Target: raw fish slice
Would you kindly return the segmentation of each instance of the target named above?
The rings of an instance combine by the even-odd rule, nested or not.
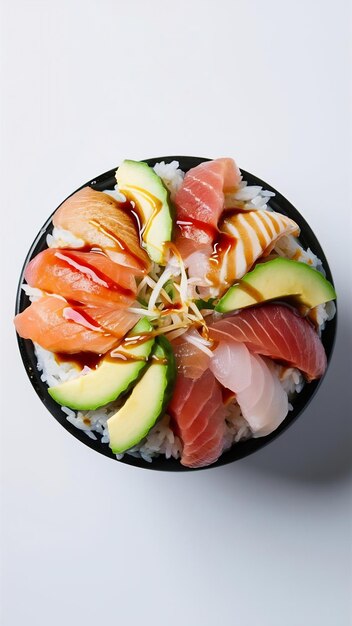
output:
[[[182,414],[183,409],[186,404],[191,396],[193,388],[192,380],[187,378],[180,374],[178,374],[176,380],[172,400],[169,406],[171,411],[170,415],[177,414],[179,416],[177,420],[174,421],[174,429],[177,434],[180,434],[180,429],[183,427]]]
[[[291,219],[277,212],[262,210],[242,212],[230,211],[224,214],[224,218],[220,226],[220,230],[234,238],[234,244],[227,247],[227,251],[221,258],[219,264],[218,253],[213,254],[213,261],[218,261],[218,273],[220,281],[227,283],[231,283],[245,275],[257,259],[270,253],[278,240],[283,236],[290,234],[298,237],[300,230],[298,225]],[[212,278],[214,278],[212,270]]]
[[[185,266],[188,272],[189,278],[199,278],[206,285],[210,285],[206,280],[206,276],[209,270],[209,258],[212,253],[212,247],[209,243],[209,245],[197,246],[197,249],[190,254],[187,258],[185,262]],[[190,240],[184,239],[183,241],[192,241]],[[182,256],[182,247],[180,252]]]
[[[326,354],[321,340],[311,324],[305,319],[299,316],[294,310],[287,306],[278,304],[267,304],[245,309],[233,315],[209,325],[209,333],[211,338],[220,341],[229,341],[233,340],[245,343],[250,351],[287,363],[301,370],[306,376],[308,380],[319,378],[324,374],[327,364]]]
[[[116,338],[120,339],[125,336],[130,329],[138,322],[141,316],[137,315],[126,310],[114,309],[105,306],[97,307],[82,306],[83,312],[91,317],[102,329],[107,331]]]
[[[224,442],[225,409],[221,407],[210,417],[207,432],[203,432],[190,446],[185,447],[181,461],[183,465],[193,468],[205,467],[217,461],[223,452]]]
[[[202,467],[215,462],[222,452],[225,432],[225,408],[222,402],[221,387],[208,368],[199,379],[193,380],[178,374],[172,400],[167,410],[172,417],[175,430],[179,435],[183,443],[183,450],[180,463],[189,467]]]
[[[131,271],[115,263],[109,258],[102,254],[91,252],[81,252],[51,248],[41,252],[29,263],[25,271],[25,279],[30,286],[39,288],[45,291],[60,295],[67,299],[98,306],[124,307],[128,306],[134,301],[136,292],[136,284],[135,279]]]
[[[96,191],[89,187],[85,187],[68,198],[58,209],[54,215],[53,220],[54,226],[72,232],[75,236],[84,240],[87,245],[100,248],[105,251],[112,260],[125,266],[133,268],[135,272],[142,273],[148,272],[151,264],[148,256],[140,245],[139,237],[133,217],[126,211],[122,209],[119,203],[109,195],[102,192]]]
[[[182,410],[179,414],[178,424],[178,428],[182,430],[185,435],[186,432],[187,444],[189,447],[208,427],[209,418],[219,407],[217,394],[215,394],[213,385],[209,385],[207,389],[204,387],[202,396],[199,400],[199,404],[195,412],[193,404],[189,399],[184,405]]]
[[[97,324],[93,330],[95,323],[89,316],[82,317],[82,325],[72,320],[72,315],[68,314],[69,320],[65,316],[65,310],[71,309],[63,299],[52,296],[45,296],[34,302],[21,313],[16,316],[14,322],[18,334],[25,339],[30,339],[47,350],[55,352],[64,352],[70,354],[74,354],[82,351],[103,354],[115,347],[118,342],[117,338],[105,332]]]
[[[200,245],[212,243],[217,233],[217,225],[224,206],[224,190],[236,188],[241,180],[241,174],[233,159],[223,158],[202,163],[186,173],[183,183],[176,195],[175,200],[178,231],[176,238],[176,244],[185,258]],[[194,242],[187,250],[182,239],[188,239]]]
[[[197,347],[186,340],[186,336],[190,333],[185,333],[172,342],[178,372],[187,378],[198,379],[209,365],[210,357]]]
[[[270,369],[263,359],[257,355],[250,355],[252,363],[252,370],[253,374],[251,384],[245,389],[237,394],[237,401],[244,417],[247,421],[255,438],[268,435],[276,429],[286,417],[288,412],[288,399],[287,394],[283,388],[276,373]],[[257,381],[260,376],[263,381],[259,398],[256,389]]]
[[[247,348],[244,344],[231,341],[221,341],[213,352],[213,357],[210,361],[209,366],[214,375],[221,384],[235,393],[240,392],[250,385],[252,374],[252,368],[250,354]]]

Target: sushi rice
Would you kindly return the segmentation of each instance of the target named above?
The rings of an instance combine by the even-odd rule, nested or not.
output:
[[[179,459],[182,452],[181,440],[173,432],[170,426],[170,417],[166,413],[150,431],[144,440],[124,454],[141,458],[148,462],[158,455],[163,455],[167,458]],[[102,443],[109,443],[107,421],[123,403],[123,398],[118,400],[96,410],[83,412],[73,410],[67,407],[61,407],[68,421],[77,428],[85,432],[88,437],[95,440],[99,437]],[[41,373],[41,380],[49,386],[54,386],[62,382],[84,375],[91,370],[87,367],[82,370],[70,362],[58,363],[53,353],[34,343],[38,369]],[[223,451],[229,449],[233,444],[251,438],[251,432],[247,422],[244,418],[237,402],[234,400],[227,405],[226,428]],[[321,261],[310,249],[305,250],[293,236],[287,235],[281,238],[273,250],[278,255],[304,262],[325,274]],[[244,203],[244,209],[258,209],[270,211],[270,198],[275,194],[264,190],[259,186],[250,186],[243,180],[233,198]],[[302,373],[297,369],[273,363],[283,388],[292,402],[294,398],[303,388],[305,383]],[[182,184],[184,176],[176,160],[167,164],[163,162],[155,164],[154,169],[169,190],[172,200]],[[84,243],[68,231],[55,227],[52,233],[47,236],[47,247],[80,247]],[[334,317],[336,309],[335,305],[332,301],[316,307],[316,319],[319,335],[325,327],[325,323]],[[32,303],[42,296],[42,291],[24,284],[22,287]],[[125,199],[116,186],[114,190],[105,191],[119,201]],[[124,455],[120,454],[115,456],[119,461]],[[288,404],[291,411],[293,404]]]

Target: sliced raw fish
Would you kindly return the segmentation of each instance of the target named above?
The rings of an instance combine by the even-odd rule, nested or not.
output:
[[[208,367],[210,358],[206,353],[193,344],[186,340],[190,331],[188,331],[172,342],[178,372],[187,378],[198,379]]]
[[[68,198],[56,211],[53,218],[53,223],[55,227],[70,231],[77,237],[83,240],[87,245],[100,248],[105,251],[112,260],[123,265],[133,268],[135,272],[142,273],[149,271],[151,265],[148,255],[141,247],[138,232],[132,214],[122,208],[121,204],[109,195],[102,192],[96,191],[89,187],[85,187]]]
[[[254,437],[259,437],[268,435],[276,429],[286,417],[288,412],[288,398],[287,394],[283,388],[276,373],[269,368],[264,359],[257,355],[250,355],[252,366],[252,379],[251,383],[248,387],[237,394],[237,401],[241,409],[243,415],[250,427]],[[258,385],[261,390],[258,394]]]
[[[222,158],[211,161],[204,162],[187,172],[182,185],[176,195],[175,199],[177,228],[176,244],[184,258],[203,245],[211,244],[216,237],[218,221],[224,208],[224,192],[237,187],[241,179],[241,173],[232,158]],[[182,241],[185,239],[192,240],[192,244]]]
[[[213,352],[213,356],[210,360],[209,366],[214,375],[221,384],[232,391],[236,394],[249,386],[252,378],[252,367],[250,355],[248,349],[244,344],[231,341],[220,341],[218,345]]]
[[[240,212],[235,210],[224,213],[224,217],[220,225],[220,229],[225,235],[220,236],[218,245],[211,258],[211,272],[210,276],[214,282],[214,272],[217,273],[218,278],[225,286],[232,283],[246,274],[258,258],[269,255],[278,240],[288,234],[299,235],[300,230],[297,224],[291,219],[277,212],[264,210]]]
[[[266,361],[258,355],[251,354],[245,344],[235,342],[231,340],[227,342],[221,341],[214,351],[214,356],[210,363],[210,369],[222,385],[235,392],[237,401],[245,418],[251,429],[254,437],[264,436],[276,429],[286,416],[288,411],[288,401],[287,394],[284,390],[275,371],[267,365]]]
[[[116,338],[123,338],[127,333],[139,320],[141,316],[134,313],[132,313],[125,309],[113,309],[110,307],[102,306],[98,307],[82,306],[77,309],[81,310],[98,324],[102,329],[107,331]]]
[[[185,378],[182,374],[178,374],[172,400],[167,410],[172,417],[175,430],[183,443],[183,450],[180,463],[188,467],[202,467],[215,462],[221,454],[223,449],[225,432],[225,408],[222,401],[221,387],[210,370],[206,369],[200,378],[196,379]]]
[[[93,252],[81,252],[51,248],[40,252],[28,265],[25,271],[25,279],[30,286],[38,288],[50,293],[59,294],[65,298],[88,304],[116,307],[127,307],[134,301],[136,293],[136,284],[134,276],[129,269],[115,263],[105,255]]]
[[[291,308],[280,304],[266,304],[250,308],[244,309],[235,314],[224,318],[209,325],[209,336],[216,340],[225,342],[234,341],[245,343],[250,351],[273,358],[297,368],[305,374],[308,380],[319,378],[325,373],[327,362],[324,346],[312,325]]]
[[[30,339],[47,350],[55,352],[64,352],[70,354],[74,354],[82,351],[103,354],[117,345],[118,339],[114,336],[103,331],[99,325],[88,315],[79,310],[80,317],[81,323],[73,320],[75,308],[69,306],[63,299],[53,296],[45,296],[34,302],[21,313],[16,316],[14,321],[17,332],[23,338]]]

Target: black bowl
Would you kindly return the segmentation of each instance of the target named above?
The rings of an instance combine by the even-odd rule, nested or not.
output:
[[[38,370],[32,342],[18,337],[19,346],[23,362],[29,378],[36,392],[53,417],[72,435],[91,448],[104,455],[116,460],[107,444],[102,444],[99,439],[95,441],[69,423],[59,405],[49,396],[46,384],[41,381]],[[263,438],[253,439],[235,444],[231,449],[223,454],[217,462],[209,467],[214,467],[227,464],[247,456],[255,452],[277,437],[293,423],[301,414],[315,394],[322,381],[321,379],[304,386],[303,390],[293,401],[294,408],[279,427],[271,434]],[[241,169],[244,179],[251,185],[259,185],[266,189],[274,192],[275,196],[270,199],[270,204],[273,209],[293,219],[299,226],[301,230],[300,240],[304,247],[309,247],[322,261],[328,280],[332,281],[331,273],[323,251],[315,235],[307,223],[297,210],[278,192],[272,187],[255,176]],[[16,303],[16,313],[23,311],[29,304],[29,299],[21,289],[25,267],[33,257],[46,248],[46,235],[52,230],[51,215],[36,237],[26,257],[19,281]],[[163,457],[154,459],[152,463],[126,455],[121,462],[148,469],[168,471],[190,471],[175,460],[167,460]],[[174,160],[179,161],[182,170],[187,171],[207,159],[197,157],[181,156],[168,156],[148,159],[144,160],[152,167],[157,162],[161,161],[170,162]],[[115,182],[115,175],[116,167],[83,185],[89,185],[96,190],[113,189]],[[336,331],[336,315],[333,320],[328,323],[322,338],[329,363],[332,353]]]

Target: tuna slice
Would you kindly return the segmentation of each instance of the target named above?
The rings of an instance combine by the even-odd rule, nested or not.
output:
[[[147,253],[140,247],[139,235],[133,217],[126,211],[122,209],[120,203],[107,194],[85,187],[68,198],[55,213],[53,219],[54,226],[70,231],[76,236],[84,240],[87,245],[102,248],[113,261],[132,268],[139,273],[149,272],[150,262]]]
[[[60,298],[52,296],[45,296],[33,303],[21,313],[16,316],[14,321],[17,332],[21,337],[31,340],[46,349],[55,352],[63,352],[71,354],[77,353],[82,351],[103,354],[115,347],[118,342],[116,337],[103,331],[93,319],[78,309],[69,307],[65,301]],[[73,320],[81,320],[81,324]]]
[[[326,370],[327,362],[325,351],[322,342],[311,324],[305,319],[301,317],[292,309],[287,306],[278,304],[268,304],[242,310],[235,314],[224,318],[217,322],[212,323],[209,327],[210,338],[220,341],[234,341],[245,343],[251,352],[267,356],[290,365],[299,369],[305,374],[308,380],[320,378]]]
[[[213,241],[217,233],[217,227],[219,219],[224,208],[224,193],[237,187],[241,179],[241,173],[232,158],[222,158],[216,160],[204,162],[187,172],[182,185],[175,197],[176,213],[178,231],[176,239],[176,244],[183,257],[186,258],[196,250],[202,249],[210,252]]]
[[[105,255],[93,252],[79,252],[70,250],[54,249],[46,249],[37,255],[28,265],[25,271],[25,279],[30,286],[38,288],[50,293],[59,294],[65,298],[92,305],[100,306],[123,307],[129,306],[134,301],[136,293],[136,281],[130,270],[115,263]]]
[[[215,462],[221,454],[223,449],[225,432],[225,408],[223,404],[220,385],[208,368],[197,380],[185,378],[182,374],[178,374],[172,400],[167,410],[172,417],[175,430],[183,443],[183,450],[180,463],[188,467],[194,468],[207,466]]]
[[[196,379],[200,378],[209,365],[210,357],[196,346],[188,341],[186,337],[190,337],[198,331],[188,331],[172,342],[178,372],[187,378]],[[199,334],[197,332],[198,337],[199,339]]]
[[[276,373],[268,367],[264,359],[257,355],[252,355],[244,344],[232,342],[220,342],[218,347],[214,351],[210,364],[210,368],[222,385],[236,393],[236,398],[243,415],[250,427],[254,437],[259,437],[267,435],[275,430],[285,418],[288,412],[288,397],[282,386]]]

